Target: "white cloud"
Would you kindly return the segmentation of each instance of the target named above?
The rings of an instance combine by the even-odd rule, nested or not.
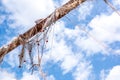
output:
[[[52,52],[48,52],[48,54],[45,54],[43,59],[48,60],[46,61],[51,61],[52,59],[52,64],[54,61],[54,64],[59,63],[60,63],[59,65],[63,71],[63,75],[64,74],[72,72],[72,74],[75,80],[88,80],[88,78],[89,78],[91,74],[90,75],[92,68],[92,67],[89,62],[86,61],[84,57],[83,59],[83,55],[79,49],[79,52],[78,53],[74,53],[72,50],[72,48],[76,48],[78,46],[73,46],[71,43],[68,47],[66,39],[66,37],[68,41],[74,39],[73,42],[74,45],[74,40],[75,40],[80,37],[81,32],[78,27],[77,25],[74,29],[72,29],[66,28],[64,24],[65,23],[61,23],[61,24],[55,26],[55,33],[53,45]]]
[[[82,58],[78,55],[76,55],[70,54],[72,55],[66,55],[61,65],[61,66],[64,71],[63,73],[66,73],[70,71],[75,67],[78,65],[79,59],[80,58]]]
[[[109,70],[103,70],[105,69],[101,70],[100,75],[100,80],[105,80],[105,79],[107,76],[109,72]]]
[[[60,66],[63,71],[63,74],[70,72],[78,63],[79,62],[79,58],[81,58],[81,56],[73,54],[73,52],[72,52],[70,47],[68,47],[65,43],[65,41],[61,40],[59,41],[61,42],[55,42],[54,40],[54,48],[51,50],[53,50],[52,53],[47,52],[50,53],[48,55],[50,56],[50,60],[51,58],[54,62],[55,63],[61,62]]]
[[[90,23],[87,25],[93,29],[89,31],[85,31],[83,29],[83,33],[84,32],[87,34],[87,37],[84,38],[84,35],[82,38],[80,37],[77,38],[75,42],[75,44],[82,48],[82,50],[86,51],[89,54],[87,55],[95,53],[102,51],[104,52],[102,53],[110,53],[108,52],[113,50],[111,50],[110,46],[106,45],[109,44],[115,41],[120,41],[120,36],[119,38],[120,32],[120,21],[119,23],[120,19],[119,16],[115,13],[110,14],[112,15],[108,15],[104,14],[98,15],[92,19]],[[114,52],[115,52],[117,51],[112,51]]]
[[[82,57],[81,53],[80,52],[77,54],[78,53],[74,54],[71,48],[73,47],[72,45],[68,46],[66,41],[65,38],[67,35],[68,39],[74,38],[72,37],[77,37],[77,34],[78,32],[76,27],[75,30],[70,29],[66,28],[65,27],[64,23],[62,22],[59,23],[59,21],[56,26],[55,24],[55,30],[54,28],[55,32],[56,33],[54,34],[59,36],[54,36],[54,38],[53,42],[54,40],[53,44],[50,44],[47,45],[48,48],[51,48],[51,45],[52,45],[52,51],[48,52],[48,54],[44,56],[47,58],[44,58],[48,60],[46,61],[53,60],[55,64],[56,63],[59,62],[61,63],[60,66],[63,71],[63,74],[70,72],[76,65],[77,67],[77,65],[79,61]],[[53,37],[49,36],[50,38],[50,39],[49,43],[51,43],[53,38]],[[48,57],[49,56],[51,57]]]
[[[51,0],[33,0],[35,1],[31,0],[16,0],[18,1],[14,0],[10,0],[12,1],[6,0],[2,0],[2,2],[6,9],[11,13],[13,14],[11,15],[10,15],[8,20],[14,20],[15,22],[11,24],[8,24],[13,28],[18,28],[19,25],[20,29],[22,29],[26,30],[33,26],[35,23],[34,23],[37,19],[44,18],[50,14],[55,8],[54,7],[54,2]]]
[[[120,66],[116,66],[112,68],[107,76],[105,80],[120,80]]]
[[[54,76],[52,75],[48,76],[47,76],[46,80],[56,80]]]
[[[120,55],[120,49],[116,50],[113,50],[113,52],[119,55]]]
[[[33,74],[29,74],[31,73],[24,72],[23,74],[23,78],[22,76],[21,80],[43,80],[43,79],[39,73]],[[45,80],[56,80],[54,76],[52,75],[47,75],[49,76],[45,76]]]
[[[112,42],[115,41],[119,41],[120,39],[119,34],[120,36],[120,22],[119,24],[120,17],[119,19],[120,16],[115,13],[113,13],[110,15],[101,14],[100,16],[96,16],[90,23],[89,26],[94,29],[91,31],[91,35],[92,34],[98,39],[102,41]]]
[[[90,80],[90,77],[92,74],[91,75],[92,67],[89,63],[90,62],[80,62],[77,66],[77,67],[74,73],[73,74],[75,80]]]
[[[81,5],[79,9],[79,20],[85,20],[88,15],[90,15],[91,12],[93,7],[92,1],[87,1]]]
[[[2,24],[4,22],[5,18],[4,14],[3,16],[2,14],[0,17],[0,24]]]
[[[100,78],[101,80],[105,80],[105,73],[103,69],[100,73]]]
[[[86,51],[87,55],[88,56],[89,56],[95,53],[99,52],[103,49],[103,45],[102,47],[101,44],[97,42],[91,37],[85,38],[86,39],[82,38],[80,38],[80,37],[76,39],[75,43],[78,47],[82,48],[83,51]]]
[[[22,76],[21,80],[40,80],[38,76],[36,75],[32,75],[29,73],[24,72],[23,74],[23,78]]]
[[[96,53],[102,50],[103,46],[99,42],[107,42],[106,41],[110,43],[116,40],[120,40],[120,36],[119,38],[120,32],[120,26],[119,28],[120,22],[119,24],[120,19],[118,18],[119,16],[115,13],[114,13],[110,15],[101,14],[100,16],[96,16],[88,25],[89,26],[92,28],[93,28],[89,33],[93,36],[87,37],[82,36],[83,33],[81,31],[77,26],[73,29],[65,28],[65,24],[63,22],[61,23],[57,23],[55,26],[55,34],[54,39],[52,36],[47,46],[49,48],[51,48],[51,45],[53,45],[52,52],[51,51],[44,55],[43,59],[45,59],[42,61],[47,61],[45,62],[52,60],[55,64],[59,62],[60,62],[60,65],[59,65],[63,71],[63,74],[67,73],[71,71],[75,80],[89,80],[89,78],[91,74],[92,67],[89,62],[86,61],[84,57],[83,59],[83,54],[81,53],[81,49],[86,51],[90,54]],[[44,17],[54,10],[54,6],[52,0],[33,0],[35,1],[29,0],[25,0],[27,1],[21,0],[10,0],[12,1],[7,0],[3,0],[3,3],[9,11],[13,13],[14,14],[10,16],[10,19],[12,19],[16,21],[16,22],[13,26],[15,29],[18,25],[22,25],[25,26],[24,28],[28,29],[28,26],[30,26],[34,24],[34,21],[40,17]],[[39,78],[35,75],[30,75],[30,74],[25,72],[24,74],[23,72],[23,78],[20,80],[39,80]],[[86,5],[84,5],[82,9],[78,11],[80,11],[84,9],[83,13],[79,13],[84,17],[81,19],[85,19],[86,16],[89,15],[91,8],[92,10],[92,5],[89,6],[90,9],[88,9],[88,7],[86,11]],[[14,66],[13,63],[16,64],[18,63],[16,62],[18,58],[13,58],[17,51],[13,54],[14,51],[10,53],[10,55],[6,61],[8,60],[10,61],[10,65]],[[68,45],[66,39],[67,36],[68,41],[74,39],[73,44],[77,45],[78,46],[73,46],[72,43]],[[79,53],[74,53],[72,50],[72,48],[77,48],[75,47],[79,47]],[[52,76],[48,76],[51,80],[55,80],[56,79]],[[50,43],[52,42],[52,38],[53,38],[53,44],[49,44]],[[94,39],[92,38],[96,38],[96,40]],[[97,41],[95,41],[98,40],[98,42]]]
[[[14,73],[10,73],[5,70],[1,69],[0,70],[0,80],[18,80],[15,78],[15,74]]]
[[[119,19],[120,16],[114,12],[115,13],[113,13],[110,15],[101,14],[100,16],[96,16],[90,23],[89,26],[91,26],[93,30],[90,31],[91,34],[97,39],[102,42],[112,43],[112,42],[116,41],[120,41],[120,36],[119,38],[120,32],[120,22],[119,24],[120,17]]]

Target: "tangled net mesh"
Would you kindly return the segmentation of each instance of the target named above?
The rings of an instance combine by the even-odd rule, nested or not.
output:
[[[44,25],[44,26],[39,33],[27,41],[23,40],[23,42],[20,54],[19,55],[19,68],[21,68],[23,64],[23,63],[27,62],[25,54],[26,55],[30,56],[29,57],[30,62],[31,66],[29,70],[33,71],[32,72],[32,75],[35,69],[36,71],[36,67],[37,69],[40,73],[40,74],[43,78],[45,80],[45,78],[46,74],[42,71],[41,64],[43,55],[46,45],[48,42],[48,36],[49,38],[48,34],[50,33],[51,29],[50,25],[49,27],[45,27],[52,23],[53,25],[54,23],[52,22],[54,22],[56,18],[55,17],[55,16],[57,13],[53,14],[46,20],[46,21]],[[107,1],[109,0],[104,0],[106,4],[108,4],[119,16],[120,14],[120,12],[115,8],[114,7],[110,2]],[[39,26],[39,23],[44,19],[40,19],[40,20],[35,21],[37,26]],[[33,57],[34,59],[35,53],[37,54],[37,58],[35,59],[37,59],[37,63],[35,63]],[[1,55],[0,58],[0,63],[2,62],[4,55]],[[30,35],[34,32],[33,30]]]
[[[30,39],[26,41],[24,39],[23,42],[20,54],[19,55],[19,68],[21,68],[23,64],[24,63],[28,60],[26,60],[26,55],[29,56],[30,65],[31,65],[30,69],[29,70],[31,71],[32,75],[35,70],[36,70],[40,72],[40,76],[45,80],[46,80],[46,75],[43,71],[41,65],[43,54],[46,47],[46,45],[48,42],[48,38],[50,33],[52,29],[52,27],[50,27],[54,24],[53,21],[55,18],[54,19],[54,15],[55,14],[51,15],[51,17],[47,19],[44,25],[40,32],[34,36]],[[42,19],[41,19],[37,21],[34,22],[36,22],[36,26],[39,26],[39,22],[40,23]],[[34,59],[34,58],[37,54],[37,59],[36,57],[37,64]],[[52,23],[52,25],[51,25],[48,27],[43,27],[46,26],[50,24]],[[32,31],[31,34],[33,33]]]

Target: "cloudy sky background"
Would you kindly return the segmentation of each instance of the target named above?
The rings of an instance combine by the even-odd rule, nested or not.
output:
[[[50,34],[49,35],[49,41],[47,45],[46,45],[48,50],[44,53],[43,58],[42,67],[47,76],[46,75],[47,80],[119,80],[120,78],[120,16],[116,13],[107,5],[102,1],[104,0],[88,0],[72,11],[64,17],[51,26],[52,29]],[[70,0],[0,0],[0,47],[8,43],[15,37],[23,33],[32,27],[37,19],[45,18],[57,8],[64,4],[65,3]],[[40,73],[36,71],[33,75],[29,70],[29,65],[24,64],[22,68],[18,68],[19,62],[18,56],[20,52],[21,47],[18,47],[5,56],[3,63],[0,66],[0,80],[42,80],[39,74]],[[120,8],[120,0],[109,0],[119,11]]]

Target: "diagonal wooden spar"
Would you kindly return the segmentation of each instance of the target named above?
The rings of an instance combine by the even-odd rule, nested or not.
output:
[[[17,47],[22,44],[25,44],[22,42],[27,41],[32,37],[38,33],[43,29],[49,26],[53,23],[57,21],[57,20],[61,18],[67,14],[72,10],[76,8],[77,6],[86,1],[87,0],[71,0],[69,1],[65,4],[59,8],[58,8],[51,14],[49,16],[42,20],[37,24],[30,29],[26,32],[22,34],[17,37],[12,41],[8,44],[4,46],[3,45],[0,49],[0,62],[1,62],[4,56],[11,51]]]
[[[110,6],[113,10],[114,11],[120,16],[120,12],[107,0],[104,0],[104,2]]]

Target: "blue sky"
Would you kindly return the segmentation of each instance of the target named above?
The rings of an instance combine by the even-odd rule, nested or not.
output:
[[[72,11],[64,17],[51,26],[51,30],[48,35],[48,43],[46,44],[46,48],[44,52],[41,65],[42,65],[42,69],[43,71],[46,75],[46,80],[119,80],[120,78],[120,21],[120,16],[115,12],[107,5],[105,4],[103,0],[88,0]],[[0,0],[0,47],[1,47],[6,44],[13,40],[14,38],[23,33],[35,25],[35,21],[41,18],[45,18],[57,8],[65,3],[70,0]],[[5,56],[3,61],[1,65],[0,66],[0,80],[42,80],[41,76],[37,70],[32,74],[31,74],[29,61],[23,64],[22,68],[18,68],[19,64],[19,60],[18,56],[20,52],[21,48],[21,46],[18,47]],[[120,8],[120,0],[109,0],[115,7],[118,11]],[[34,62],[37,62],[36,57],[37,57],[36,52],[35,50],[34,53]],[[29,59],[27,56],[26,60]]]

